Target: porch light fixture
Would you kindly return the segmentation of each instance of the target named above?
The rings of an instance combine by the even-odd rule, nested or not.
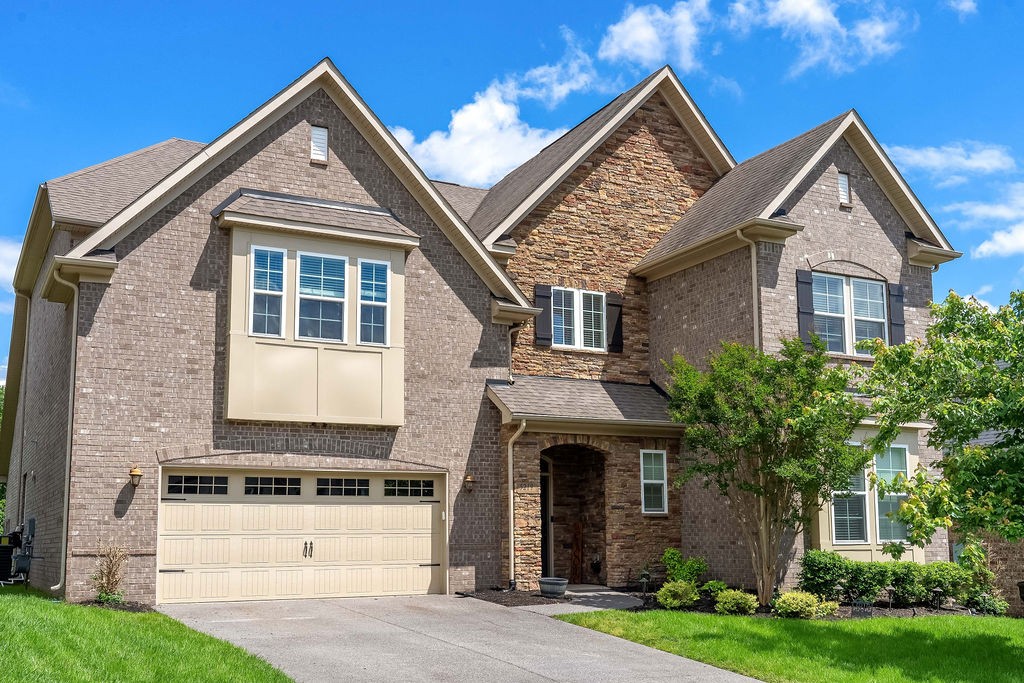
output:
[[[472,474],[467,474],[464,478],[464,487],[467,493],[472,493],[475,483],[475,479]]]
[[[130,482],[133,487],[136,488],[139,486],[142,478],[142,471],[138,465],[133,465],[129,472]]]

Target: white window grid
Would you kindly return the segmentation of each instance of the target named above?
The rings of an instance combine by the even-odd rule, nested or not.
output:
[[[250,289],[248,318],[249,332],[251,336],[278,338],[285,338],[285,322],[287,318],[286,304],[287,300],[288,265],[287,250],[271,247],[252,245],[250,249],[249,278],[249,289]],[[256,262],[256,251],[267,251],[281,254],[282,260],[282,287],[280,292],[270,289],[257,289],[255,280]],[[279,297],[281,304],[281,316],[280,333],[276,335],[256,332],[254,327],[255,311],[255,303],[257,295],[265,295]]]
[[[839,351],[829,349],[833,353],[853,354],[869,356],[870,353],[856,349],[857,337],[856,328],[858,321],[880,326],[882,341],[888,345],[888,323],[887,298],[885,292],[885,282],[881,281],[815,272],[812,278],[834,283],[841,283],[842,291],[842,311],[819,310],[817,306],[814,307],[814,317],[841,321],[843,332],[843,349]],[[880,289],[880,298],[876,300],[854,296],[854,289],[857,284],[867,287]],[[858,304],[877,305],[882,313],[880,317],[865,313],[857,314]],[[835,300],[835,295],[830,293],[826,296],[830,302]],[[876,338],[870,335],[863,338]]]
[[[297,252],[297,259],[296,275],[298,279],[296,285],[296,294],[295,337],[303,340],[330,343],[346,343],[347,338],[348,308],[347,303],[348,299],[347,294],[349,286],[348,258],[344,256],[311,252]],[[303,257],[329,259],[342,261],[343,267],[345,296],[339,297],[305,294],[301,293],[301,264]],[[340,340],[332,338],[317,337],[300,335],[301,300],[312,300],[341,303],[342,317],[342,335]]]
[[[605,351],[607,347],[607,314],[606,297],[605,292],[557,287],[552,287],[552,345],[557,348],[573,349],[593,351]],[[571,312],[570,325],[561,326],[563,330],[567,329],[571,334],[571,340],[565,341],[565,334],[562,335],[563,342],[557,342],[555,312],[557,308],[561,313]],[[556,292],[562,297],[568,295],[571,301],[571,309],[564,305],[556,306]],[[585,310],[585,304],[589,304],[589,310]]]
[[[641,450],[640,456],[641,490],[641,509],[643,514],[668,514],[668,494],[666,451],[662,450]],[[653,463],[660,467],[661,478],[648,478],[647,473],[648,457],[654,457]],[[657,503],[648,499],[647,490],[648,486],[659,486],[660,498]]]
[[[357,318],[357,344],[362,345],[384,347],[389,347],[391,327],[390,318],[390,308],[392,288],[391,279],[391,262],[360,258],[358,262],[358,289],[359,287]],[[363,282],[363,264],[382,265],[385,269],[385,302],[365,301],[362,294]],[[364,341],[362,337],[362,322],[364,306],[384,309],[384,343]]]

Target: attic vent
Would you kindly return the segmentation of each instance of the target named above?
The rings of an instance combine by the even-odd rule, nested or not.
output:
[[[838,175],[839,194],[840,204],[851,204],[850,179],[849,174],[841,171]]]
[[[328,158],[328,129],[325,127],[313,126],[311,133],[311,160],[327,162]]]

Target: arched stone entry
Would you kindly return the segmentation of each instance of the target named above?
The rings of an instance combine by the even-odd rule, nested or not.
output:
[[[567,578],[572,583],[604,583],[606,579],[606,567],[605,452],[591,446],[577,443],[565,443],[550,446],[541,451],[542,566],[545,574]]]

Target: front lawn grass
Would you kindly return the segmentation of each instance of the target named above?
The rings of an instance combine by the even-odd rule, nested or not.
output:
[[[132,613],[61,603],[17,586],[0,589],[0,679],[7,683],[24,681],[289,681],[287,677],[264,661],[232,645],[191,629],[159,613]]]
[[[830,621],[801,621],[665,611],[632,612],[605,611],[564,615],[559,619],[766,681],[828,682],[859,681],[899,682],[952,681],[987,683],[1018,683],[1024,679],[1024,620],[989,617],[953,617],[882,618]]]

